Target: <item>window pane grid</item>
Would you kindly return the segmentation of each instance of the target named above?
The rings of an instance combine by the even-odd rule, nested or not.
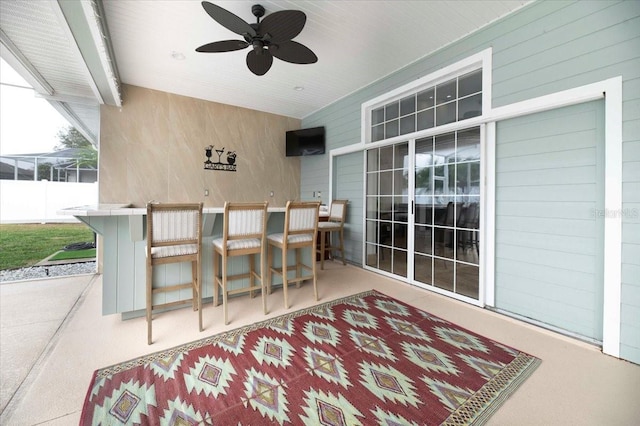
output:
[[[475,117],[482,115],[482,70],[479,69],[427,88],[417,89],[414,93],[387,103],[381,106],[371,110],[370,138],[372,142],[407,134]]]
[[[408,198],[408,165],[409,147],[408,142],[401,142],[393,145],[367,150],[367,177],[366,262],[368,266],[397,275],[407,276]]]

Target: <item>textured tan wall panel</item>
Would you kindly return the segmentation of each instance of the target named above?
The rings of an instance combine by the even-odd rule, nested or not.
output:
[[[128,85],[123,85],[123,108],[102,105],[100,131],[100,189],[99,199],[101,203],[129,202],[138,207],[143,207],[149,199],[164,202],[192,202],[203,201],[207,207],[222,206],[225,201],[269,201],[271,206],[284,206],[287,200],[300,198],[300,159],[285,157],[285,131],[300,128],[300,120],[296,119],[172,94]],[[227,151],[236,151],[237,172],[204,170],[205,147],[212,144],[215,149],[226,149],[221,161],[226,164]],[[211,161],[218,161],[218,156],[214,150]],[[209,196],[204,196],[205,189],[209,189]],[[274,197],[270,197],[270,191],[274,191]]]

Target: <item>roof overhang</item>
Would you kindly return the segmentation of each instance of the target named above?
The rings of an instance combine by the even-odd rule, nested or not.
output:
[[[120,80],[105,20],[105,14],[100,1],[85,0],[73,1],[35,1],[16,0],[0,2],[0,54],[34,89],[37,96],[46,100],[81,133],[97,147],[99,142],[99,109],[101,104],[121,106]]]

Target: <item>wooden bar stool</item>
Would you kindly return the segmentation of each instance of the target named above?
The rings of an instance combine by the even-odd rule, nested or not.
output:
[[[313,281],[315,300],[318,300],[315,256],[320,202],[297,202],[289,201],[286,206],[284,233],[269,234],[267,238],[268,246],[268,284],[269,294],[271,294],[272,273],[282,276],[283,282],[284,299],[285,309],[288,309],[288,294],[287,289],[289,284],[294,283],[299,287],[299,283],[305,280],[312,279]],[[282,268],[273,267],[273,249],[281,249],[282,257]],[[304,264],[302,257],[302,249],[307,247],[311,248],[311,265]],[[288,266],[287,252],[291,249],[295,249],[295,265]],[[295,268],[296,273],[295,278],[288,278],[288,268]],[[311,274],[303,275],[302,270],[310,270]]]
[[[146,283],[146,316],[148,332],[148,344],[152,344],[152,317],[154,309],[170,307],[183,304],[190,300],[185,300],[163,303],[155,303],[153,297],[157,294],[192,288],[192,308],[198,311],[199,323],[199,331],[203,331],[202,320],[202,291],[201,268],[202,218],[203,203],[191,204],[169,204],[147,203],[147,212]],[[192,262],[192,282],[153,288],[153,266],[181,262]]]
[[[332,250],[340,250],[342,261],[345,266],[346,264],[344,253],[344,237],[343,233],[344,229],[344,224],[346,216],[346,205],[349,200],[334,200],[331,204],[328,221],[318,223],[318,231],[320,234],[320,245],[316,252],[320,254],[321,269],[324,269],[324,265],[325,253],[328,253],[333,260]],[[332,232],[337,232],[339,237],[339,246],[332,246],[330,242],[330,236]]]
[[[227,302],[228,296],[248,292],[253,297],[254,290],[260,290],[262,294],[263,311],[267,315],[266,302],[266,296],[264,282],[264,273],[265,269],[263,252],[265,245],[268,202],[260,203],[233,203],[225,202],[224,215],[223,236],[213,240],[214,288],[214,305],[218,307],[219,299],[218,291],[222,290],[223,299],[224,321],[228,325],[228,313]],[[248,256],[249,268],[247,273],[228,275],[228,258],[236,256]],[[249,279],[249,286],[231,290],[228,287],[228,281]],[[260,268],[258,273],[255,268],[255,254],[259,255]],[[219,259],[221,263],[221,271],[220,273]],[[256,279],[260,281],[258,286]]]

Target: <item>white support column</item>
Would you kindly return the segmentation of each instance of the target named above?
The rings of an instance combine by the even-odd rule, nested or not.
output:
[[[605,97],[605,178],[604,273],[603,341],[603,352],[616,357],[620,356],[620,340],[622,261],[622,77],[606,80]]]

